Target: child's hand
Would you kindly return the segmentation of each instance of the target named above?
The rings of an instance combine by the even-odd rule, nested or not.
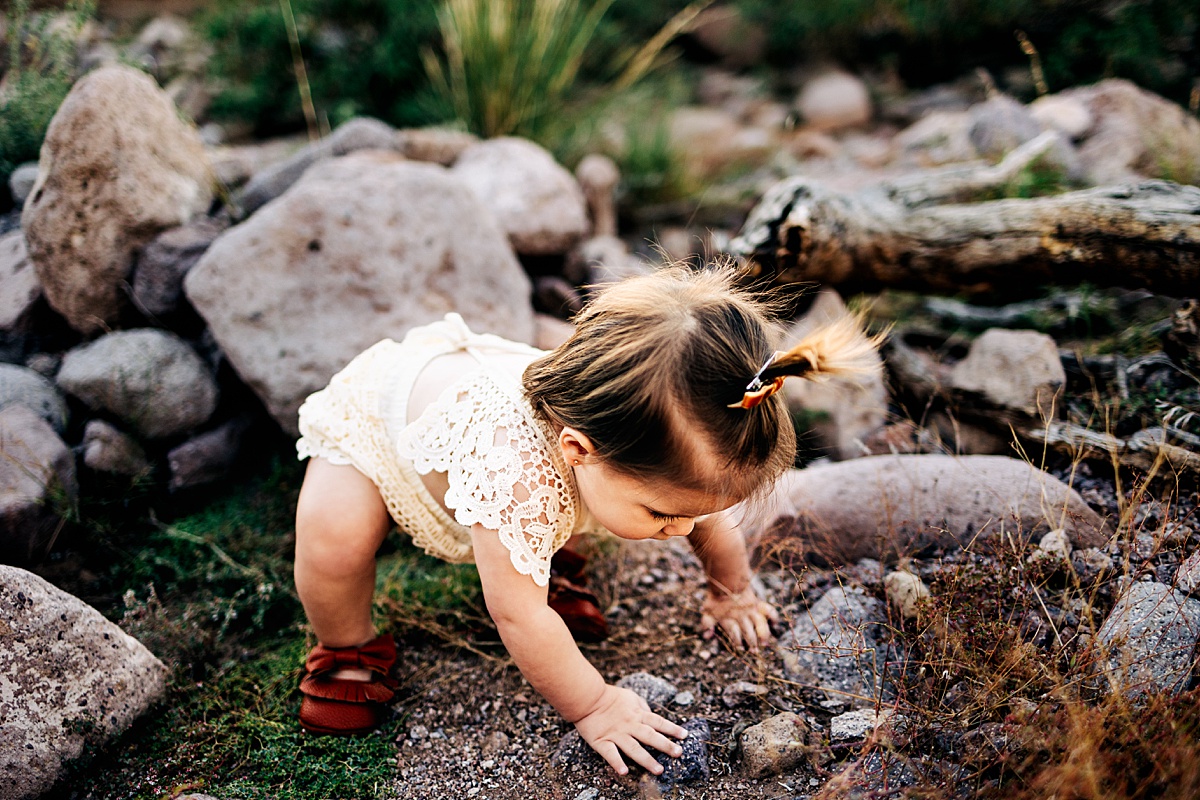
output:
[[[770,622],[778,622],[778,614],[774,607],[759,599],[753,588],[747,585],[745,589],[735,594],[724,592],[715,593],[710,589],[702,607],[701,632],[705,639],[712,638],[718,625],[729,638],[735,649],[747,648],[756,652],[760,644],[765,644],[771,640]]]
[[[585,741],[621,775],[627,774],[628,769],[621,757],[621,752],[655,775],[662,774],[663,768],[642,745],[649,745],[673,757],[680,757],[683,749],[664,734],[682,739],[687,737],[687,730],[653,712],[644,699],[628,689],[607,685],[591,713],[575,722],[575,726]]]

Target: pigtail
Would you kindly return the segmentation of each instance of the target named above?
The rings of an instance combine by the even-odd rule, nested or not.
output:
[[[821,381],[831,377],[869,373],[878,367],[876,351],[887,335],[886,330],[878,334],[868,335],[864,332],[862,315],[846,314],[813,331],[788,350],[775,352],[752,378],[739,402],[730,404],[731,408],[753,408],[780,389],[786,377],[796,377]]]

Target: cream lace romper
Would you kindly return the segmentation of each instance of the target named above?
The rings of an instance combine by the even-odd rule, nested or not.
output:
[[[322,457],[335,464],[351,464],[376,484],[394,521],[425,552],[451,562],[473,562],[470,529],[476,523],[497,531],[518,573],[530,575],[540,587],[548,584],[550,558],[573,533],[594,529],[551,429],[537,418],[522,395],[518,377],[489,366],[481,352],[493,350],[539,357],[543,351],[492,335],[472,333],[458,314],[448,314],[444,320],[410,330],[401,343],[384,339],[353,359],[324,389],[309,396],[299,410],[298,457]],[[412,422],[407,422],[408,399],[417,376],[432,359],[458,350],[474,354],[478,366],[451,385]],[[452,518],[427,489],[419,476],[432,472],[446,472],[449,484],[444,504],[454,512]]]

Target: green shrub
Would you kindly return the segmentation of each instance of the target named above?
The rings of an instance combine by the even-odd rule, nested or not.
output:
[[[0,96],[0,182],[6,183],[14,168],[24,162],[36,160],[48,125],[73,83],[76,68],[74,46],[79,31],[94,12],[95,0],[70,0],[66,10],[67,25],[54,25],[55,16],[48,12],[29,14],[30,0],[16,0],[7,17],[7,47],[9,71],[5,76],[6,85]]]
[[[1001,0],[984,3],[948,3],[931,0],[737,0],[746,15],[764,25],[769,35],[771,59],[779,63],[796,63],[825,55],[859,65],[893,65],[908,82],[919,85],[955,78],[979,66],[997,71],[1028,65],[1014,32],[1024,31],[1040,54],[1051,92],[1108,77],[1124,77],[1182,103],[1188,102],[1192,79],[1200,70],[1200,10],[1192,0],[1136,0],[1120,4],[1098,0]]]
[[[399,126],[421,125],[441,119],[442,112],[432,102],[418,52],[434,40],[437,33],[435,0],[288,0],[295,17],[297,37],[318,118],[330,128],[354,116],[369,115]],[[289,38],[279,0],[220,0],[200,21],[201,29],[214,48],[208,74],[218,88],[210,113],[217,119],[245,121],[253,125],[256,134],[266,135],[303,129],[304,117]]]

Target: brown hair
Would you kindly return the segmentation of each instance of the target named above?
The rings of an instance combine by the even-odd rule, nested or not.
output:
[[[534,362],[524,371],[524,391],[535,411],[550,421],[577,429],[594,443],[597,456],[623,472],[641,479],[658,478],[709,492],[717,481],[729,496],[746,497],[782,473],[794,461],[795,433],[782,397],[772,397],[751,410],[729,408],[741,398],[747,384],[773,352],[766,307],[735,286],[731,269],[693,270],[675,266],[650,275],[626,280],[603,289],[577,317],[575,334],[559,348]],[[724,471],[717,462],[705,470],[698,455],[707,451],[724,458]]]

